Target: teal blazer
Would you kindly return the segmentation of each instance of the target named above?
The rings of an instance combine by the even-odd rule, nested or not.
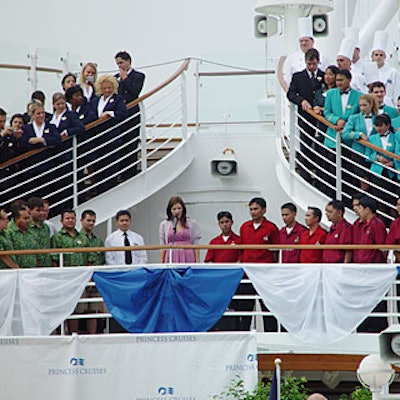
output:
[[[395,131],[398,131],[400,127],[400,116],[397,117],[392,119],[392,125]]]
[[[366,151],[365,156],[372,162],[370,170],[382,176],[382,173],[385,168],[381,164],[377,162],[377,157],[379,154],[377,151],[366,147]],[[395,153],[396,151],[396,136],[394,133],[390,133],[388,143],[386,150]],[[379,134],[374,134],[369,136],[369,142],[377,146],[382,148],[382,143],[381,138]],[[388,170],[388,176],[392,179],[395,175],[393,172]],[[394,159],[383,154],[382,155],[389,160],[394,161]],[[396,168],[396,166],[393,167]]]
[[[365,154],[366,147],[357,141],[360,137],[361,134],[367,134],[365,121],[364,117],[362,113],[358,113],[350,116],[346,124],[341,136],[343,141],[354,150],[362,154]],[[376,134],[376,130],[372,129],[370,134]],[[372,119],[372,124],[374,124],[375,117],[373,114]]]
[[[351,88],[346,108],[343,114],[342,108],[341,97],[340,92],[338,88],[334,88],[327,91],[326,96],[324,112],[324,115],[327,120],[334,124],[336,124],[339,119],[348,120],[350,116],[360,112],[359,108],[358,99],[363,94]],[[326,133],[328,137],[325,136],[324,145],[331,148],[335,148],[337,146],[335,144],[336,132],[334,129],[329,127]],[[332,138],[333,140],[329,139]]]
[[[389,106],[385,104],[383,108],[383,113],[384,113],[390,116],[391,119],[393,119],[397,117],[399,117],[398,110],[396,108],[392,107]]]

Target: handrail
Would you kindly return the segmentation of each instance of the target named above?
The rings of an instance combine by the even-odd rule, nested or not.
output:
[[[9,69],[23,70],[27,70],[27,71],[31,70],[32,66],[28,65],[18,65],[14,64],[0,63],[0,68]],[[36,71],[42,72],[57,73],[61,74],[64,71],[61,69],[46,67],[36,67]]]
[[[178,70],[173,73],[170,77],[160,84],[153,89],[136,99],[126,105],[128,110],[132,108],[149,97],[161,90],[176,79],[181,75],[183,71],[187,70],[190,63],[190,58],[186,58]],[[40,153],[47,148],[42,148],[29,151],[19,155],[7,161],[0,164],[0,168],[3,168],[14,163],[22,160],[36,154]],[[93,128],[105,122],[111,118],[107,115],[85,125],[85,131]],[[71,138],[66,138],[62,140],[65,141]]]
[[[127,104],[127,108],[129,109],[133,107],[144,100],[161,90],[168,85],[178,78],[188,67],[190,63],[191,59],[187,58],[188,59],[185,59],[180,68],[166,80],[156,87],[137,99]]]
[[[199,71],[198,76],[216,77],[225,76],[239,76],[258,75],[262,75],[273,74],[276,72],[273,70],[250,70],[248,71],[232,71],[212,72],[200,72]]]
[[[314,245],[295,245],[287,244],[283,245],[279,244],[273,245],[259,245],[255,244],[249,245],[193,245],[184,244],[180,245],[155,245],[133,246],[94,247],[74,248],[56,248],[42,249],[20,250],[8,250],[0,252],[0,256],[7,255],[28,255],[37,254],[80,253],[119,251],[159,250],[178,249],[219,250],[269,250],[273,251],[293,249],[298,250],[379,250],[385,251],[392,250],[400,250],[400,245],[388,245],[384,244],[380,245],[360,245],[356,244],[348,245],[328,245],[324,244]]]
[[[399,161],[400,161],[400,156],[394,153],[392,153],[369,142],[362,139],[356,140],[363,145],[372,149],[382,154],[386,155]],[[282,89],[286,92],[288,91],[287,85],[283,78],[283,65],[286,59],[286,56],[281,56],[278,63],[277,70],[277,74],[278,80]],[[327,120],[322,116],[316,113],[311,109],[306,109],[305,111],[316,119],[320,122],[329,127],[335,130],[338,127]]]
[[[400,161],[400,156],[394,153],[388,151],[367,141],[362,139],[358,139],[357,141],[365,146],[374,150],[380,153],[397,160]],[[336,130],[337,126],[333,124],[327,120],[322,116],[316,113],[311,109],[306,109],[305,111],[316,119],[324,124],[329,127]],[[338,131],[341,132],[343,131]]]
[[[278,62],[277,69],[277,74],[278,80],[282,89],[283,89],[286,94],[288,90],[288,89],[287,85],[283,77],[283,66],[285,61],[287,57],[285,56],[281,56]]]

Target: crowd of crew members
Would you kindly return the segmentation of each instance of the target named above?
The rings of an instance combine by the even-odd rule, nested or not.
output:
[[[388,251],[370,248],[353,250],[333,249],[285,249],[280,252],[266,249],[237,249],[232,245],[323,245],[346,245],[350,244],[369,245],[400,244],[400,217],[393,221],[388,233],[383,222],[377,215],[377,202],[372,198],[357,194],[352,198],[353,209],[358,217],[352,225],[344,217],[345,210],[344,203],[339,200],[329,201],[325,208],[326,217],[331,224],[327,231],[321,226],[322,212],[319,208],[310,205],[305,214],[304,225],[297,221],[297,208],[291,201],[280,206],[283,225],[279,230],[276,224],[266,218],[267,206],[265,199],[258,197],[251,199],[248,204],[250,219],[241,225],[238,234],[233,231],[234,220],[231,211],[218,211],[217,218],[220,233],[210,241],[209,245],[227,245],[224,249],[209,249],[202,260],[198,249],[178,248],[160,251],[160,262],[190,265],[197,262],[214,263],[280,263],[284,264],[299,263],[315,264],[328,263],[387,263]],[[32,197],[28,201],[18,200],[12,204],[10,221],[5,208],[0,206],[0,269],[72,266],[121,265],[144,265],[148,262],[147,253],[144,249],[131,250],[126,247],[145,245],[143,237],[132,229],[132,214],[127,210],[119,210],[115,217],[116,230],[103,239],[95,235],[96,213],[92,210],[84,210],[80,216],[81,229],[77,230],[77,216],[73,209],[64,210],[60,215],[61,229],[56,231],[55,226],[48,220],[49,206],[48,202],[38,197]],[[200,224],[188,216],[185,203],[181,197],[173,195],[168,202],[166,209],[166,218],[159,224],[160,244],[184,245],[191,244],[200,244],[202,236]],[[58,249],[75,249],[95,247],[92,252],[64,252],[61,259],[60,253],[3,255],[1,251],[7,250]],[[103,302],[78,303],[75,313],[104,312]],[[252,311],[255,300],[232,300],[231,308],[240,311]],[[235,319],[235,329],[248,330],[252,317],[242,316]],[[240,284],[237,294],[254,295],[254,288],[250,285]],[[86,332],[97,333],[98,327],[96,319],[87,319]],[[82,297],[100,297],[95,287],[88,287]],[[77,319],[68,322],[68,332],[76,332],[79,328]],[[276,320],[272,317],[265,317],[268,330],[276,329]],[[101,251],[103,247],[125,247],[122,251]],[[374,331],[379,328],[368,323],[361,331]],[[395,203],[400,216],[400,198]],[[395,251],[395,261],[400,262],[399,252]]]
[[[309,206],[305,214],[304,224],[296,220],[297,210],[296,205],[290,202],[281,205],[281,211],[283,226],[279,228],[265,217],[267,206],[265,199],[257,197],[250,200],[249,205],[250,219],[241,225],[238,234],[233,231],[233,215],[228,211],[221,211],[216,215],[220,232],[209,244],[228,245],[226,249],[211,249],[207,251],[203,262],[224,263],[326,263],[385,263],[387,259],[387,252],[379,250],[306,250],[292,249],[279,252],[263,249],[236,249],[231,245],[320,244],[343,245],[357,244],[361,245],[400,244],[400,217],[392,221],[388,234],[384,224],[377,214],[377,205],[376,200],[356,193],[352,198],[353,210],[358,217],[352,224],[346,220],[344,203],[339,200],[333,200],[327,203],[325,210],[326,217],[331,224],[327,231],[321,224],[322,212],[318,207]],[[49,205],[46,201],[38,197],[32,197],[28,201],[18,200],[12,204],[10,221],[5,209],[1,208],[1,250],[21,250],[63,248],[104,247],[104,242],[94,234],[96,214],[93,210],[85,210],[80,217],[81,231],[76,230],[77,218],[75,211],[70,209],[64,210],[60,215],[61,230],[56,232],[53,224],[48,221]],[[185,202],[178,196],[172,196],[166,207],[166,219],[160,223],[160,244],[200,244],[202,237],[200,223],[188,217]],[[63,254],[63,266],[144,264],[148,262],[146,250],[115,252],[71,253]],[[141,235],[131,230],[132,220],[131,212],[121,209],[115,216],[116,230],[105,239],[106,247],[121,246],[144,246],[144,241]],[[56,267],[60,265],[60,254],[35,254],[33,255],[0,256],[2,268]],[[202,261],[198,249],[175,249],[171,252],[162,250],[160,256],[160,263],[197,263]],[[396,203],[397,210],[400,214],[400,198]],[[399,253],[395,251],[396,261],[400,261]]]
[[[75,74],[67,73],[61,80],[62,91],[52,94],[52,114],[45,111],[46,96],[42,90],[33,91],[25,112],[12,115],[7,125],[7,112],[0,107],[0,163],[3,163],[27,151],[48,147],[56,148],[60,147],[63,139],[74,136],[81,137],[85,132],[85,125],[107,115],[115,124],[123,120],[133,112],[127,109],[126,104],[138,98],[145,79],[144,74],[134,69],[131,64],[132,60],[130,54],[125,51],[121,51],[114,56],[119,72],[115,75],[106,74],[98,76],[97,65],[91,62],[85,63],[79,76],[79,83]]]
[[[341,163],[342,191],[347,195],[346,200],[358,189],[380,200],[379,210],[390,216],[394,216],[394,211],[383,205],[392,202],[397,193],[400,165],[396,156],[400,156],[400,135],[397,131],[400,127],[400,72],[386,62],[389,58],[390,50],[387,33],[383,31],[375,31],[370,53],[370,61],[360,59],[361,52],[358,29],[352,28],[347,29],[336,56],[335,63],[329,63],[328,59],[315,48],[315,41],[312,31],[312,22],[310,18],[298,18],[298,28],[299,50],[287,57],[283,66],[284,88],[290,101],[298,106],[298,125],[300,129],[300,151],[296,155],[296,165],[302,177],[324,192],[330,198],[335,196],[336,179],[337,173],[336,156],[337,138],[341,144]],[[312,115],[310,111],[324,117],[330,125],[326,125]],[[360,139],[369,142],[374,148],[363,143]],[[389,219],[384,221],[389,227]]]

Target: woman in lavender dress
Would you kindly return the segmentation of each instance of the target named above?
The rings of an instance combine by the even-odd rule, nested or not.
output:
[[[179,196],[173,196],[169,201],[166,209],[167,219],[162,221],[159,228],[160,238],[160,243],[164,245],[169,244],[199,244],[201,238],[201,234],[199,224],[194,220],[186,217],[186,207],[184,202]],[[199,250],[187,249],[174,249],[172,252],[172,262],[177,263],[188,263],[199,262],[200,258],[200,254]],[[161,263],[170,262],[170,250],[161,250],[160,259]]]

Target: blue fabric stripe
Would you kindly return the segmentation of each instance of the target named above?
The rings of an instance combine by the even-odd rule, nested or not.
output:
[[[201,332],[209,330],[222,316],[237,288],[243,275],[243,269],[206,269],[178,268],[168,269],[143,269],[115,272],[94,272],[93,278],[111,314],[126,330],[132,333],[181,332]]]

